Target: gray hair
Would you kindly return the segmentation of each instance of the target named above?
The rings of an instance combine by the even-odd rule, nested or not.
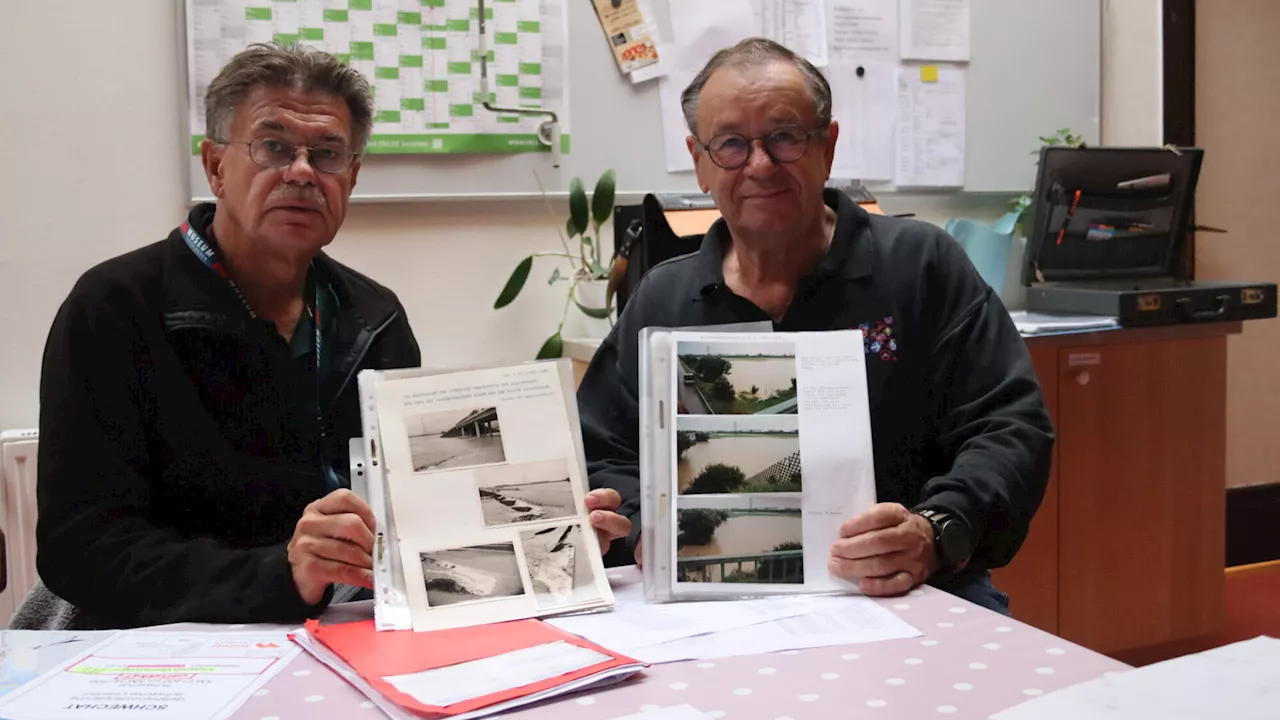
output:
[[[713,56],[683,92],[681,98],[682,111],[691,134],[697,137],[697,116],[700,94],[714,72],[722,67],[741,68],[754,67],[777,61],[794,63],[804,79],[814,102],[814,112],[821,128],[830,124],[832,111],[832,95],[828,81],[813,64],[784,46],[769,39],[756,37],[746,39],[731,47],[722,49]]]
[[[362,153],[371,133],[374,105],[368,82],[357,70],[344,64],[334,56],[307,46],[268,44],[253,44],[230,59],[209,85],[205,97],[206,133],[210,139],[220,143],[228,142],[231,123],[237,108],[254,88],[261,86],[288,88],[300,92],[329,94],[342,99],[349,108],[353,129],[353,152]]]

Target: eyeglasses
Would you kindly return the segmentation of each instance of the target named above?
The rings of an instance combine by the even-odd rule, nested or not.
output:
[[[299,149],[306,149],[309,164],[318,171],[331,174],[343,173],[352,166],[357,155],[349,148],[341,143],[325,142],[310,146],[298,145],[282,139],[269,137],[258,137],[249,142],[242,141],[230,143],[248,146],[250,158],[259,166],[270,169],[285,167],[293,163]]]
[[[756,138],[749,138],[736,133],[725,133],[712,138],[709,142],[703,143],[695,137],[695,141],[707,151],[712,161],[722,169],[731,170],[743,167],[749,160],[754,149],[756,140],[763,140],[763,151],[776,163],[793,163],[805,155],[811,136],[825,131],[825,127],[811,131],[797,125],[789,125],[777,128],[764,137]]]

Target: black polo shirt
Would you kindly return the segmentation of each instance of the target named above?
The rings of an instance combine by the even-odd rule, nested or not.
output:
[[[878,501],[949,511],[964,520],[974,533],[975,550],[971,566],[991,568],[1007,564],[1023,541],[1047,485],[1054,434],[1026,346],[997,295],[983,281],[957,243],[936,226],[913,220],[871,215],[838,190],[827,189],[823,200],[838,213],[835,235],[824,257],[802,278],[782,321],[772,323],[776,331],[822,331],[860,328],[863,332]],[[633,532],[627,543],[615,543],[606,560],[611,564],[629,563],[639,531],[638,334],[645,327],[684,327],[772,320],[766,312],[724,284],[722,248],[730,233],[722,218],[709,229],[699,251],[663,262],[645,274],[610,335],[602,343],[577,393],[591,486],[615,488],[625,500],[621,511],[633,519]]]

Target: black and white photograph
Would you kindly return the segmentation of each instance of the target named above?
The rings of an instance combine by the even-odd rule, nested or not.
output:
[[[797,415],[779,415],[775,416],[733,416],[721,418],[705,416],[682,416],[676,420],[677,486],[680,495],[775,493],[800,493],[802,489],[801,458]]]
[[[433,608],[498,598],[520,596],[526,594],[513,542],[504,542],[419,553],[428,606]]]
[[[780,503],[774,507],[744,507],[738,508],[692,507],[682,501],[677,510],[677,582],[804,584],[803,524],[800,507],[785,507],[791,503]]]
[[[577,508],[566,460],[486,467],[475,470],[481,510],[485,525],[491,527],[513,524],[571,518],[577,516]]]
[[[584,540],[584,532],[579,524],[571,524],[521,532],[520,538],[535,600],[539,608],[545,609],[560,606],[571,606],[600,598],[593,570]]]
[[[791,343],[737,342],[697,342],[685,341],[677,344],[678,368],[678,413],[692,415],[761,415],[794,414],[798,413],[795,350]]]
[[[412,415],[405,418],[411,459],[414,472],[429,472],[506,462],[497,407],[481,407]]]

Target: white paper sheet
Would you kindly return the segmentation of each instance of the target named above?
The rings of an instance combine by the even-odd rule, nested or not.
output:
[[[425,704],[442,707],[475,698],[531,684],[611,660],[611,657],[593,650],[558,641],[506,653],[482,659],[406,675],[388,676],[383,678],[398,690]]]
[[[860,63],[834,59],[825,72],[833,94],[833,119],[839,123],[840,130],[832,172],[834,178],[864,180],[893,180],[895,172],[895,157],[898,71],[896,62],[869,61]],[[863,75],[857,74],[860,67]]]
[[[694,166],[685,141],[689,134],[680,103],[680,95],[715,52],[759,33],[759,27],[754,15],[753,0],[668,0],[673,36],[671,42],[660,46],[658,50],[667,74],[658,81],[664,137],[664,148],[668,172],[692,171]]]
[[[965,69],[956,65],[926,66],[907,64],[899,70],[895,184],[904,187],[960,187],[964,184],[966,141]],[[929,68],[936,68],[936,81],[925,81],[924,74],[934,72]]]
[[[1055,315],[1036,313],[1025,311],[1012,311],[1010,315],[1021,334],[1043,334],[1094,329],[1105,329],[1118,327],[1119,323],[1116,317],[1081,315]]]
[[[759,34],[781,44],[820,68],[827,64],[827,36],[824,0],[752,0],[753,9],[759,28]]]
[[[899,0],[826,0],[828,49],[829,60],[832,64],[842,60],[858,62],[891,62],[896,64],[899,59]]]
[[[810,606],[810,612],[789,618],[750,626],[731,631],[697,636],[632,650],[631,657],[654,664],[691,659],[709,659],[829,646],[865,643],[920,636],[921,632],[873,600],[858,596],[818,596],[804,599]]]
[[[0,715],[9,720],[127,720],[143,716],[157,720],[221,720],[230,716],[248,697],[288,664],[301,650],[283,633],[251,633],[128,631],[115,634],[81,655],[56,667],[0,700]]]
[[[970,0],[901,0],[901,59],[945,61],[968,61],[970,57]]]
[[[992,720],[1075,720],[1082,717],[1091,720],[1202,720],[1206,718],[1230,718],[1234,720],[1274,720],[1280,707],[1280,640],[1259,636],[1250,640],[1108,676],[1047,694],[991,716]]]
[[[713,632],[725,631],[794,616],[810,611],[810,605],[802,598],[785,598],[750,600],[673,603],[645,603],[642,585],[638,583],[615,589],[615,606],[614,611],[546,619],[547,623],[626,655],[632,649]]]

